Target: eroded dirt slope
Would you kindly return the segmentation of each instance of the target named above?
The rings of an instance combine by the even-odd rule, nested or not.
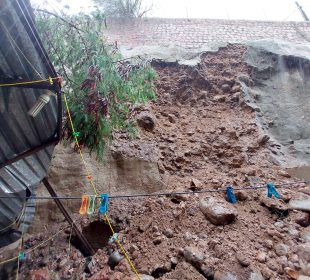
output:
[[[308,264],[309,234],[309,213],[287,209],[287,202],[293,198],[309,198],[310,192],[309,186],[301,183],[289,184],[287,189],[279,189],[284,200],[267,199],[264,189],[237,192],[238,203],[232,206],[225,200],[223,191],[183,196],[127,199],[110,201],[109,215],[125,247],[144,280],[149,279],[288,279],[295,273],[310,274]],[[278,184],[296,182],[270,160],[269,151],[266,147],[269,138],[261,135],[255,121],[255,111],[245,104],[237,76],[244,81],[251,81],[251,69],[242,61],[246,48],[242,46],[231,45],[214,53],[205,54],[202,63],[195,68],[155,61],[154,66],[158,73],[157,85],[158,97],[144,112],[152,116],[155,126],[150,132],[141,128],[139,140],[156,144],[159,152],[158,165],[165,191],[217,190],[231,184],[235,187],[245,187],[262,184],[272,181]],[[22,274],[26,279],[39,273],[43,275],[41,279],[137,279],[124,259],[119,262],[116,244],[106,244],[91,258],[84,258],[75,247],[68,248],[69,229],[41,250],[34,251],[31,256],[22,266]],[[31,247],[48,236],[47,232],[38,236],[33,236],[24,244]],[[97,240],[99,235],[106,236],[107,228],[102,226],[103,230],[96,226],[89,238]],[[82,227],[86,226],[98,216],[91,218],[80,218]],[[109,254],[111,260],[118,264],[113,269],[108,265]],[[118,146],[129,139],[117,139]],[[132,149],[140,149],[139,145],[132,145]],[[220,209],[218,213],[209,213],[216,209]]]

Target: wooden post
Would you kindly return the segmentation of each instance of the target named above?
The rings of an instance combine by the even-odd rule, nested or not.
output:
[[[72,219],[70,215],[60,200],[60,199],[57,198],[57,194],[56,193],[50,184],[47,178],[44,178],[42,181],[48,191],[53,198],[56,204],[64,216],[67,221],[73,228],[73,229],[77,235],[83,245],[85,252],[85,254],[90,255],[94,255],[95,253],[94,249],[93,249],[88,241],[82,233],[75,224]]]

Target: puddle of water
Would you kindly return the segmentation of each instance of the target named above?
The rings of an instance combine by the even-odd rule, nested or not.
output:
[[[303,180],[310,180],[310,166],[300,166],[302,167],[299,167],[289,168],[285,170],[293,177]]]

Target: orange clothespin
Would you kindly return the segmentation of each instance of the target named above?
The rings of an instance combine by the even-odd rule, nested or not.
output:
[[[90,175],[89,174],[86,178],[90,181],[92,181],[92,176]]]
[[[82,201],[81,206],[79,211],[80,215],[85,215],[87,212],[89,199],[88,195],[83,195],[82,197]]]

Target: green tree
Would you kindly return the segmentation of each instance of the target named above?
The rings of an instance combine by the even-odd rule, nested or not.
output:
[[[151,9],[151,6],[147,7],[143,5],[143,1],[141,0],[94,0],[94,1],[98,6],[98,7],[103,9],[104,14],[109,17],[124,18],[133,18],[142,17],[146,15]]]
[[[73,121],[76,131],[80,132],[79,143],[85,145],[92,151],[96,151],[98,158],[102,159],[107,143],[112,140],[112,131],[119,130],[133,135],[135,131],[135,124],[132,118],[132,111],[136,104],[146,103],[149,99],[155,99],[154,83],[155,73],[148,63],[139,59],[123,60],[116,45],[107,44],[102,34],[104,18],[101,12],[97,10],[89,15],[81,14],[69,16],[63,12],[59,16],[48,11],[36,10],[36,23],[43,42],[52,61],[60,75],[64,78],[65,83],[63,91],[67,94]],[[64,127],[64,137],[69,140],[74,138],[68,121],[65,116]]]

